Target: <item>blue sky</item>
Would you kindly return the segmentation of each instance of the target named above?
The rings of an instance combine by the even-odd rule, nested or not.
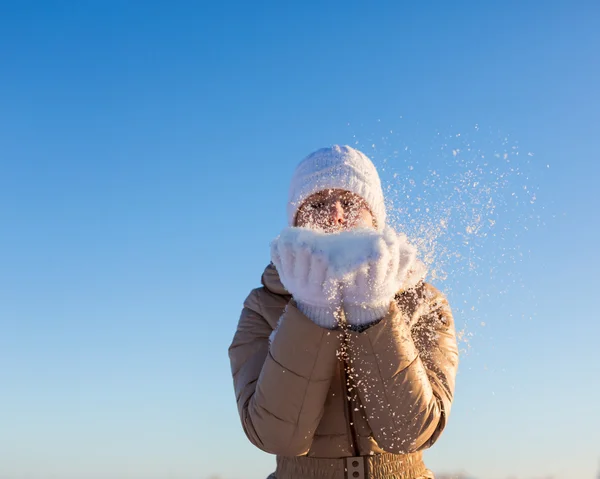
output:
[[[429,467],[440,472],[466,471],[478,479],[594,477],[600,455],[598,312],[593,303],[598,285],[598,133],[600,129],[600,7],[597,2],[426,2],[412,3],[306,2],[293,6],[277,2],[43,2],[4,2],[0,7],[0,326],[0,478],[113,479],[204,479],[215,473],[226,479],[263,479],[273,468],[274,458],[254,449],[243,435],[236,410],[227,353],[243,301],[269,260],[268,243],[285,225],[285,200],[293,167],[310,151],[335,143],[356,145],[373,158],[395,198],[400,222],[417,217],[415,198],[402,197],[410,178],[430,178],[435,170],[447,188],[488,160],[500,170],[481,180],[498,206],[493,215],[496,225],[465,249],[463,228],[472,218],[469,201],[439,242],[448,252],[467,251],[477,257],[474,271],[462,260],[446,262],[448,278],[435,284],[448,293],[459,327],[467,332],[451,420],[441,440],[425,455]],[[445,200],[445,189],[422,188],[430,205],[465,206]],[[511,196],[525,185],[537,195],[534,203]]]

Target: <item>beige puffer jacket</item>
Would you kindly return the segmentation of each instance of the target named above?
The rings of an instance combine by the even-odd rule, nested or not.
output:
[[[264,271],[261,288],[254,289],[247,298],[229,352],[238,408],[243,428],[250,441],[260,449],[277,455],[276,479],[346,479],[403,479],[434,478],[422,462],[422,450],[431,446],[439,437],[446,424],[451,407],[458,361],[458,352],[453,318],[447,302],[441,293],[429,284],[421,283],[413,290],[399,293],[382,320],[363,331],[331,331],[317,326],[297,309],[294,301],[281,283],[275,267],[271,264]]]

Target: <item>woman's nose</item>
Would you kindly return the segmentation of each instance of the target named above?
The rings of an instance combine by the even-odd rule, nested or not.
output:
[[[330,205],[329,212],[330,220],[335,224],[341,224],[345,222],[345,213],[342,205],[340,201],[336,201]]]

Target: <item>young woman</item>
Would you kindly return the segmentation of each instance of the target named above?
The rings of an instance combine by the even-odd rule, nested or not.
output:
[[[458,360],[458,351],[452,314],[444,295],[423,280],[426,271],[406,237],[386,225],[385,203],[377,170],[364,154],[345,145],[318,150],[299,163],[291,182],[287,208],[288,225],[271,244],[271,262],[262,274],[262,287],[253,290],[246,299],[229,352],[237,403],[243,429],[251,442],[264,451],[277,455],[277,469],[270,477],[278,479],[422,479],[435,477],[422,462],[422,451],[436,443],[447,422],[452,403]]]

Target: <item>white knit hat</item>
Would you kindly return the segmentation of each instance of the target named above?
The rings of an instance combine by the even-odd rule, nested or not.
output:
[[[313,194],[328,189],[341,189],[357,194],[366,201],[377,224],[377,229],[382,230],[385,225],[386,214],[383,193],[379,176],[375,166],[368,157],[361,152],[348,146],[335,145],[330,148],[323,148],[316,151],[300,162],[295,171],[290,185],[287,209],[289,226],[294,226],[297,212],[304,200]]]

